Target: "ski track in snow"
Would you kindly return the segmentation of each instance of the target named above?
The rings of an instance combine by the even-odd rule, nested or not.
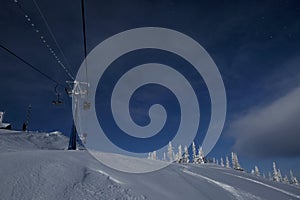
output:
[[[116,183],[120,184],[124,184],[124,183],[117,179],[113,177],[107,173],[101,170],[95,170],[98,172],[106,176],[108,176],[108,178]]]
[[[238,175],[232,174],[225,172],[222,173],[226,174],[240,178],[246,180],[259,184],[264,186],[275,190],[283,193],[290,196],[294,197],[298,199],[300,199],[300,196],[289,192],[278,188],[259,181],[245,177],[240,176]]]
[[[246,192],[239,190],[238,190],[231,186],[212,179],[207,177],[190,171],[185,169],[182,170],[182,171],[187,174],[201,178],[207,180],[207,181],[216,185],[222,188],[227,191],[235,197],[235,199],[240,200],[250,199],[263,200],[259,197]]]
[[[84,151],[64,151],[69,139],[62,135],[55,133],[47,133],[23,132],[0,130],[0,187],[0,200],[26,200],[53,199],[57,200],[72,199],[74,200],[79,199],[93,200],[100,199],[124,199],[128,200],[147,199],[147,197],[141,194],[137,195],[129,188],[121,184],[119,180],[107,173],[102,169],[98,171],[92,169],[100,169],[99,165]]]
[[[108,199],[132,200],[135,199],[166,199],[179,200],[183,199],[230,200],[256,200],[269,199],[273,200],[294,199],[300,199],[300,195],[297,190],[287,185],[266,183],[258,180],[249,178],[246,174],[237,174],[234,170],[216,166],[217,165],[197,165],[189,164],[185,165],[173,163],[164,169],[154,172],[142,174],[131,174],[115,171],[94,159],[87,151],[66,151],[64,150],[68,143],[68,139],[62,135],[56,134],[8,131],[0,130],[0,200],[14,200],[53,199],[57,200],[72,199],[87,199]],[[129,162],[134,162],[138,158],[133,159],[127,156],[100,152],[102,158],[109,162],[125,165]],[[142,165],[137,165],[131,170],[137,170],[148,165],[156,165],[158,162],[143,159],[141,161]]]

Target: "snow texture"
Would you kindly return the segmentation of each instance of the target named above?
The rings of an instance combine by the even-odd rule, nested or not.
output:
[[[43,199],[81,199],[159,199],[198,199],[247,200],[253,199],[256,200],[269,200],[300,199],[300,189],[287,184],[272,182],[257,176],[211,164],[172,164],[158,171],[141,174],[134,174],[126,173],[114,170],[102,164],[91,156],[86,150],[74,151],[69,151],[65,150],[68,144],[68,138],[56,132],[52,133],[27,133],[14,131],[0,130],[0,200],[17,200],[22,199],[26,200]],[[101,152],[102,159],[108,159],[107,163],[115,161],[116,163],[126,165],[126,162],[131,162],[138,158],[134,159],[119,155],[113,155]],[[147,160],[140,162],[149,165],[155,165],[163,161]]]

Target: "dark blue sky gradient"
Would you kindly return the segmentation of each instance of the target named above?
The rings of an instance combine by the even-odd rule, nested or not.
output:
[[[228,104],[227,118],[222,136],[209,156],[219,157],[229,155],[232,150],[243,152],[243,149],[235,149],[234,146],[239,137],[231,135],[231,125],[236,119],[246,115],[255,107],[263,109],[279,98],[284,96],[300,85],[300,50],[300,2],[296,0],[254,1],[159,1],[149,0],[121,1],[106,1],[86,0],[86,12],[87,44],[88,52],[108,37],[123,31],[134,28],[150,26],[170,28],[181,32],[191,37],[200,43],[211,56],[217,65],[222,76],[226,89]],[[1,86],[0,109],[6,111],[5,120],[11,122],[14,129],[20,129],[25,119],[27,106],[32,104],[32,114],[29,125],[30,130],[48,131],[59,130],[68,135],[70,131],[72,122],[71,107],[62,87],[57,89],[61,92],[64,104],[60,106],[54,106],[50,103],[56,98],[54,91],[55,84],[44,78],[4,51],[0,50],[0,74]],[[43,35],[59,57],[64,61],[32,1],[18,1],[22,7],[39,28],[40,32],[36,33],[25,19],[24,14],[12,0],[1,2],[0,15],[0,43],[63,84],[68,78],[41,41],[40,36]],[[71,67],[71,71],[75,74],[84,58],[80,1],[69,0],[37,1]],[[109,76],[114,77],[113,73],[119,73],[122,66],[131,67],[149,61],[153,62],[164,63],[180,70],[181,63],[186,66],[182,71],[195,86],[200,103],[201,118],[200,131],[196,139],[197,144],[201,143],[208,125],[210,116],[210,104],[207,89],[201,78],[195,77],[185,61],[169,53],[150,50],[134,52],[118,59],[111,67],[116,69],[110,72]],[[296,174],[300,177],[300,151],[293,151],[293,154],[257,156],[245,153],[240,154],[241,164],[250,169],[258,162],[264,171],[271,170],[273,160],[277,160],[282,172],[287,173],[288,168],[293,168]],[[143,99],[145,93],[149,93],[150,88],[142,88],[134,98],[138,101],[130,106],[135,109]],[[147,117],[142,112],[142,117],[134,120],[140,123],[146,123]],[[278,141],[278,148],[289,148],[289,144],[282,144]],[[162,100],[149,98],[148,103]],[[275,145],[266,143],[266,149]],[[101,108],[100,97],[99,102]]]
[[[155,49],[144,49],[131,52],[123,55],[113,62],[103,75],[99,82],[98,88],[98,92],[96,96],[96,109],[98,112],[98,119],[101,125],[109,135],[106,135],[113,141],[124,148],[136,152],[147,152],[156,150],[168,144],[168,142],[172,140],[178,129],[180,121],[180,110],[179,103],[172,91],[164,87],[156,85],[147,85],[138,89],[134,94],[131,99],[129,107],[133,120],[138,124],[144,126],[148,125],[150,123],[148,113],[150,107],[154,104],[160,104],[164,106],[168,114],[167,122],[159,134],[148,139],[141,139],[133,138],[131,141],[126,133],[126,138],[119,136],[121,131],[112,120],[113,119],[110,107],[110,102],[112,91],[117,81],[129,70],[137,66],[148,63],[160,63],[172,67],[182,74],[189,81],[195,92],[199,101],[201,119],[199,125],[199,130],[195,140],[200,142],[201,144],[207,130],[211,114],[209,94],[206,86],[202,78],[192,65],[182,58],[181,57],[169,52]]]

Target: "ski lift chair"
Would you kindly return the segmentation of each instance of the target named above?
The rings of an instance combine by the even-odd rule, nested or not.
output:
[[[57,97],[57,99],[52,101],[52,104],[55,105],[55,106],[60,105],[63,103],[60,97],[61,96],[60,92],[59,94],[57,90],[58,85],[56,85],[55,88],[55,94]]]

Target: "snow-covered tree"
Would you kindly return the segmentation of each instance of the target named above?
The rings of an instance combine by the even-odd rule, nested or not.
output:
[[[255,175],[255,170],[253,168],[251,171],[252,176],[253,175]]]
[[[185,146],[184,149],[183,162],[184,163],[189,163],[189,155],[187,146]]]
[[[226,157],[226,168],[231,168],[230,165],[229,159],[227,155]]]
[[[156,151],[153,151],[151,155],[151,160],[157,160],[157,158]]]
[[[203,146],[199,146],[198,153],[198,157],[199,161],[197,161],[201,164],[205,163],[205,159],[204,154],[202,147]]]
[[[154,152],[149,152],[148,155],[148,159],[153,160],[157,160],[157,158],[156,151],[152,151]]]
[[[298,187],[299,183],[297,179],[293,174],[292,170],[290,170],[290,174],[291,184],[296,185],[297,185]]]
[[[232,163],[233,169],[238,170],[242,170],[242,169],[239,163],[238,159],[237,154],[232,152],[231,155],[232,159]]]
[[[175,160],[178,164],[179,162],[179,153],[176,153],[174,157],[174,162]]]
[[[199,160],[197,154],[196,147],[194,142],[193,140],[192,147],[192,160],[193,158],[192,162],[194,163],[198,163]]]
[[[273,178],[270,171],[268,173],[268,177],[271,182],[273,179]]]
[[[224,166],[224,162],[222,157],[221,156],[220,163],[223,168]]]
[[[174,158],[173,154],[174,154],[172,145],[171,140],[168,145],[168,153],[167,151],[168,157],[170,162],[173,162]]]
[[[262,175],[262,176],[265,180],[266,178],[266,176],[264,172]]]
[[[282,175],[280,169],[278,169],[278,173],[279,181],[282,182],[283,178],[282,180]]]
[[[219,165],[219,161],[220,160],[216,159],[216,165]]]
[[[286,174],[283,179],[284,184],[285,183],[289,183],[289,180]]]
[[[175,152],[173,150],[173,162],[175,160],[176,156]]]
[[[214,156],[212,160],[213,164],[216,164],[216,160]]]
[[[182,147],[180,144],[178,147],[178,156],[177,161],[178,163],[182,163],[183,161],[182,151]]]
[[[255,172],[256,177],[257,176],[260,176],[260,174],[259,170],[257,166],[255,166],[255,170],[254,168]]]
[[[280,182],[280,179],[277,168],[276,169],[276,164],[277,163],[273,162],[273,181],[278,182]]]
[[[232,151],[231,153],[231,162],[234,169],[236,161],[235,159],[235,155]]]
[[[166,153],[164,151],[163,156],[163,161],[166,161]]]

